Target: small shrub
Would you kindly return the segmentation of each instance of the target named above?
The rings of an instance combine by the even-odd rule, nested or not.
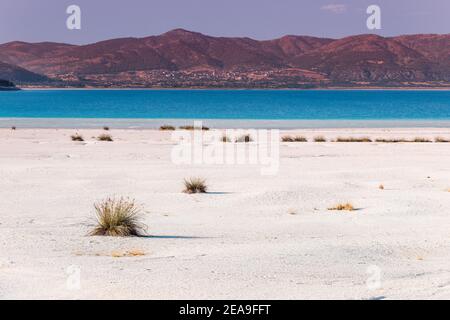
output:
[[[108,131],[111,129],[107,126],[105,126],[104,125],[103,130]]]
[[[12,126],[11,129],[11,130],[15,131],[16,130],[16,126]]]
[[[174,131],[176,128],[174,126],[168,125],[164,125],[160,127],[159,130],[162,131]]]
[[[294,138],[294,142],[306,142],[308,141],[306,137],[302,136],[295,136]]]
[[[384,190],[385,188],[383,184],[380,184],[379,187],[380,190]]]
[[[314,137],[314,142],[325,142],[328,140],[323,136],[318,136]]]
[[[108,198],[94,205],[97,221],[97,225],[90,234],[93,236],[118,236],[122,237],[129,236],[139,236],[143,235],[146,228],[143,224],[140,223],[141,214],[141,210],[136,204],[134,200],[127,199],[122,197],[121,199]]]
[[[79,134],[77,133],[73,135],[72,134],[71,139],[73,141],[84,141],[84,138]]]
[[[188,131],[196,130],[200,130],[207,131],[211,130],[209,128],[204,126],[200,127],[196,127],[191,125],[187,125],[185,126],[180,126],[179,129],[184,130],[190,130]]]
[[[231,138],[229,136],[225,135],[223,135],[221,139],[222,142],[227,143],[231,142]]]
[[[432,141],[430,139],[421,137],[417,137],[413,139],[412,142],[421,143],[431,143]]]
[[[355,209],[351,203],[346,203],[342,204],[339,204],[333,207],[329,208],[328,209],[328,210],[333,211],[354,211]]]
[[[360,143],[365,142],[372,142],[372,140],[370,138],[366,137],[338,137],[336,140],[336,142],[356,142]]]
[[[435,142],[440,143],[450,143],[450,139],[448,139],[441,137],[436,137],[435,140]]]
[[[183,192],[186,193],[190,194],[201,193],[206,193],[207,191],[206,181],[204,179],[198,178],[191,178],[189,179],[184,179],[184,184],[185,188]]]
[[[112,136],[107,134],[101,134],[101,135],[97,137],[98,142],[99,141],[103,141],[112,142],[113,140]]]
[[[376,142],[385,143],[397,143],[410,142],[406,139],[400,138],[387,139],[383,138],[379,138],[375,140]]]
[[[287,135],[282,137],[282,142],[306,142],[308,141],[306,137],[302,136],[291,136]]]
[[[236,138],[235,142],[240,143],[245,143],[252,142],[253,140],[253,139],[250,134],[246,134],[244,135],[239,136],[241,137]]]
[[[291,136],[284,136],[281,138],[282,142],[294,142],[294,138]]]

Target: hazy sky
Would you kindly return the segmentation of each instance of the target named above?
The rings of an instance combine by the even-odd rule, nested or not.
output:
[[[245,36],[257,39],[270,39],[289,34],[323,36],[336,38],[349,35],[374,32],[366,28],[366,10],[369,5],[376,4],[382,8],[382,29],[375,32],[381,35],[393,35],[417,33],[450,33],[450,0],[256,0],[64,0],[0,0],[0,43],[18,40],[34,42],[49,41],[72,43],[89,43],[112,38],[129,36],[140,37],[159,34],[175,28],[183,28],[215,36]],[[73,4],[80,5],[82,12],[82,29],[69,31],[66,27],[66,8]]]

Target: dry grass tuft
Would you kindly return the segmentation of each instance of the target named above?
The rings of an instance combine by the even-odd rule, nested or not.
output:
[[[308,139],[306,137],[302,136],[295,136],[294,138],[294,142],[308,142]]]
[[[227,143],[231,142],[231,138],[229,136],[225,135],[223,135],[221,139],[222,142]]]
[[[436,137],[435,140],[436,143],[450,143],[450,139],[448,139],[441,137]]]
[[[94,204],[95,212],[96,210],[97,225],[90,235],[95,236],[114,236],[118,237],[133,236],[143,236],[146,226],[140,223],[140,219],[142,214],[141,209],[136,204],[134,200],[122,197],[118,199],[109,198]]]
[[[204,126],[200,127],[196,127],[191,125],[187,125],[185,126],[180,126],[179,129],[184,130],[188,130],[190,131],[195,130],[199,130],[208,131],[211,129],[209,128]]]
[[[131,250],[122,252],[120,251],[115,251],[111,253],[111,256],[116,258],[125,257],[135,257],[144,256],[145,254],[145,252],[139,249],[135,249]]]
[[[410,142],[406,139],[400,138],[387,139],[383,138],[378,138],[374,141],[384,143],[397,143]]]
[[[244,135],[239,136],[241,137],[236,138],[235,142],[240,143],[245,143],[252,142],[253,140],[253,139],[250,134],[246,134]]]
[[[71,139],[73,141],[84,141],[84,138],[79,134],[77,133],[73,135],[72,134]]]
[[[185,188],[183,191],[184,193],[191,194],[202,193],[206,193],[207,191],[206,181],[204,179],[198,178],[190,178],[188,179],[184,179],[184,184]]]
[[[327,139],[323,136],[318,136],[314,137],[314,142],[327,142]]]
[[[168,125],[163,125],[158,129],[161,131],[174,131],[176,128],[174,126]]]
[[[99,141],[103,141],[112,142],[113,140],[112,136],[108,134],[101,134],[101,135],[97,137],[98,142]]]
[[[286,135],[281,138],[282,142],[306,142],[308,141],[306,137],[302,136],[294,136]]]
[[[373,142],[371,141],[373,140],[368,137],[338,137],[336,140],[336,142],[356,142],[360,143],[365,142]]]
[[[287,136],[283,136],[281,139],[282,142],[294,142],[294,138],[291,136],[285,135]]]
[[[416,137],[410,142],[421,143],[430,143],[433,141],[427,138],[420,137]]]
[[[329,208],[328,209],[328,210],[333,211],[353,211],[355,210],[354,206],[350,203],[345,203],[343,204],[339,204],[333,207]]]
[[[378,188],[381,190],[384,190],[385,188],[383,184],[380,184]]]

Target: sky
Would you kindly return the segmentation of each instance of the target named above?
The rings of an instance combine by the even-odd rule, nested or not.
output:
[[[176,28],[182,28],[214,36],[229,36],[248,37],[260,40],[274,39],[287,34],[316,36],[335,38],[364,33],[374,33],[384,36],[423,33],[450,34],[450,0],[254,0],[81,0],[0,0],[0,43],[19,40],[30,42],[48,41],[78,44],[85,44],[118,37],[142,37],[160,34]],[[66,10],[69,5],[78,5],[81,9],[81,30],[69,30],[66,26],[67,15]],[[368,17],[367,6],[377,4],[381,9],[381,30],[369,30],[365,24]]]

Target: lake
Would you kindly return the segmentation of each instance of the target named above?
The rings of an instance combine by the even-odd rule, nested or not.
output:
[[[0,92],[0,118],[17,118],[72,119],[189,119],[274,120],[324,120],[387,121],[450,120],[450,91],[446,90],[423,91],[409,90],[242,90],[24,90],[16,92]]]

